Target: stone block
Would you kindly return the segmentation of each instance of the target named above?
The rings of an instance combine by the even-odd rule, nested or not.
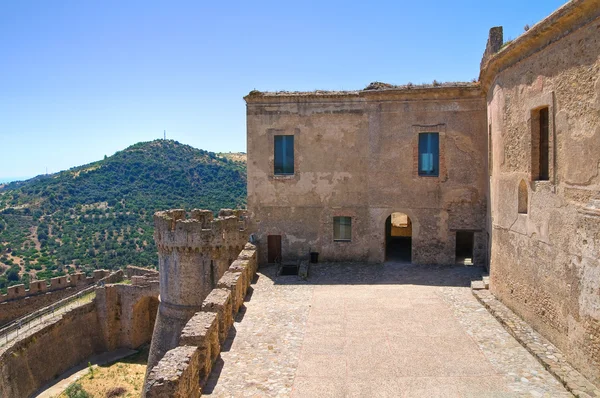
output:
[[[18,285],[14,285],[7,288],[7,292],[8,298],[12,298],[23,297],[26,295],[25,285],[24,284],[20,284]]]
[[[219,341],[221,345],[224,342],[227,336],[229,329],[233,324],[231,292],[228,289],[217,288],[212,290],[210,294],[207,296],[202,305],[202,311],[215,313],[217,314],[219,330]]]
[[[485,285],[483,281],[472,281],[471,284],[471,289],[474,290],[484,290],[486,289]]]
[[[229,290],[231,292],[232,304],[232,316],[236,314],[241,306],[243,304],[247,287],[244,274],[239,272],[226,271],[217,283],[217,287]]]
[[[212,365],[219,355],[220,350],[219,337],[218,318],[217,313],[199,311],[188,322],[182,331],[180,339],[180,345],[194,346],[198,348],[199,354],[199,360],[200,384],[202,385],[208,377],[212,368]]]
[[[180,398],[197,398],[201,396],[199,365],[201,364],[199,360],[200,354],[197,348],[192,346],[181,346],[168,351],[155,367],[150,372],[144,388],[144,396],[147,398],[165,398],[169,397]]]
[[[252,281],[253,277],[249,264],[248,260],[242,260],[238,259],[233,262],[229,268],[229,271],[234,272],[238,272],[242,273],[244,277],[244,281],[247,289],[250,285]]]
[[[180,345],[186,345],[195,346],[201,349],[208,348],[214,351],[218,349],[218,317],[217,313],[200,311],[195,314],[188,322],[182,331],[180,339]]]

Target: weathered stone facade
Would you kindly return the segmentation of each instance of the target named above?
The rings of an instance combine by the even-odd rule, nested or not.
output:
[[[474,263],[486,263],[486,192],[487,188],[485,100],[477,83],[424,87],[405,87],[353,92],[277,93],[252,93],[247,96],[248,205],[258,243],[260,264],[268,262],[268,235],[281,235],[281,256],[284,261],[308,256],[309,250],[317,252],[324,261],[341,261],[354,260],[381,262],[386,259],[386,220],[393,212],[401,212],[409,216],[412,226],[412,262],[419,264],[455,264],[456,231],[464,230],[474,233]],[[419,133],[439,133],[439,176],[419,176],[418,171],[418,157]],[[291,175],[274,175],[274,137],[278,135],[293,135],[295,172]],[[335,241],[333,219],[337,216],[351,217],[351,241]]]
[[[594,382],[600,384],[600,172],[600,1],[571,1],[518,38],[484,60],[480,79],[487,98],[490,154],[491,249],[490,290],[503,302],[562,350],[571,363]],[[545,108],[548,115],[547,176],[540,176],[539,111]]]
[[[314,250],[324,261],[359,261],[380,262],[386,260],[386,217],[397,211],[409,216],[412,263],[450,264],[458,260],[459,233],[473,233],[472,262],[490,267],[490,291],[564,352],[570,362],[594,383],[600,384],[600,0],[572,0],[512,42],[503,43],[501,27],[492,28],[481,64],[479,84],[435,84],[425,87],[374,84],[359,92],[251,92],[247,97],[248,205],[259,250],[259,263],[286,261],[304,257]],[[439,133],[439,177],[420,176],[419,133]],[[282,136],[293,136],[293,162],[286,173],[277,172],[275,165],[278,151],[275,141]],[[351,219],[351,235],[335,240],[334,224],[336,216]]]
[[[219,279],[242,250],[248,238],[245,228],[245,210],[220,210],[219,218],[213,219],[213,212],[206,210],[191,210],[191,218],[186,219],[186,210],[173,210],[156,213],[154,217],[155,225],[155,239],[159,253],[160,287],[160,302],[152,339],[148,362],[148,373],[170,349],[177,347],[182,329],[192,316],[201,309],[203,301],[216,285]]]

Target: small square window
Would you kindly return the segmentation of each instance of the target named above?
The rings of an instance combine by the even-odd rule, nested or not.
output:
[[[439,176],[439,133],[419,133],[418,170],[418,176]]]
[[[351,241],[351,217],[346,217],[342,216],[340,217],[334,217],[334,241]]]
[[[274,138],[274,175],[294,175],[294,135],[276,135]]]

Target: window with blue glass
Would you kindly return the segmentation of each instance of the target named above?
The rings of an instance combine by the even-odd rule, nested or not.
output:
[[[421,176],[439,176],[439,133],[419,133],[419,143],[418,174]]]
[[[274,149],[274,175],[290,175],[294,174],[294,135],[276,135],[274,138],[275,142]]]

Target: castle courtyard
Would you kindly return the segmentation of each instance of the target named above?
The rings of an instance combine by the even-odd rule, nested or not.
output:
[[[349,264],[315,264],[307,281],[300,280],[297,276],[276,276],[276,267],[262,267],[232,328],[202,394],[214,397],[290,396],[295,397],[550,397],[572,396],[500,324],[473,296],[470,289],[471,280],[481,280],[482,269],[477,267],[420,266],[388,262],[383,265]]]

